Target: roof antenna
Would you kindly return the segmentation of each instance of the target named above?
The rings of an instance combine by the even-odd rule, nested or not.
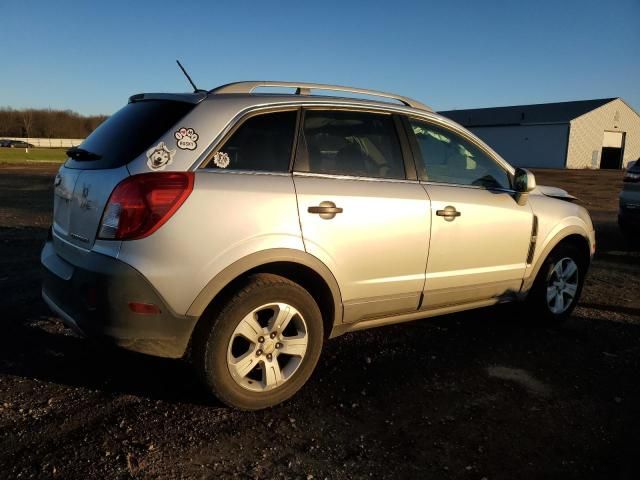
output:
[[[179,60],[175,60],[180,68],[187,79],[194,89],[194,93],[203,92],[205,91],[203,90],[198,89],[193,81]]]

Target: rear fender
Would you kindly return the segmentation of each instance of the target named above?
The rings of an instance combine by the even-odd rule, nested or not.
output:
[[[343,309],[341,295],[337,281],[329,269],[317,258],[303,251],[280,248],[261,251],[251,254],[231,264],[209,281],[196,298],[186,314],[190,316],[200,317],[208,306],[223,289],[233,281],[252,270],[271,263],[283,262],[296,263],[312,269],[323,279],[330,289],[333,298],[335,315],[333,321],[334,325],[341,322]]]

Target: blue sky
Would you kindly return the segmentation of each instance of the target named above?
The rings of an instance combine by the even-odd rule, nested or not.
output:
[[[252,79],[296,80],[351,85],[395,92],[419,99],[439,110],[444,109],[536,103],[620,96],[640,112],[640,0],[582,1],[438,1],[334,2],[202,1],[174,2],[112,1],[105,2],[25,1],[2,5],[0,24],[0,106],[72,109],[84,114],[113,113],[134,93],[145,91],[186,91],[188,86],[174,62],[177,57],[183,62],[200,88],[209,88],[232,81]]]

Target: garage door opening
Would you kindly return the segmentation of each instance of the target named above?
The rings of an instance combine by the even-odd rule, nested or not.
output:
[[[625,132],[615,132],[605,131],[604,133],[602,151],[600,165],[600,169],[621,169],[623,160],[624,140]]]

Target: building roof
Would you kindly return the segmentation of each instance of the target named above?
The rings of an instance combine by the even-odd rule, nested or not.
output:
[[[438,113],[453,120],[466,127],[539,124],[549,124],[568,123],[572,120],[612,101],[617,98],[598,99],[540,104],[472,109],[442,111]]]

